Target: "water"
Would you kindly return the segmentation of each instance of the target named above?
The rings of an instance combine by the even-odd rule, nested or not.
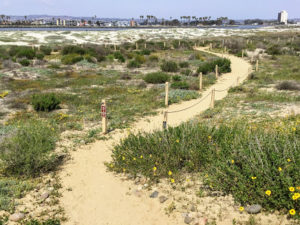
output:
[[[164,27],[165,28],[160,27],[156,27],[138,28],[140,27],[133,28],[129,27],[119,28],[115,28],[111,27],[105,28],[85,27],[29,27],[19,28],[14,27],[10,28],[0,28],[0,31],[116,31],[120,30],[139,29],[169,29],[173,27],[168,28]],[[257,25],[258,26],[250,25],[242,25],[238,26],[234,26],[230,27],[220,26],[211,27],[207,28],[199,27],[196,29],[211,29],[209,28],[220,29],[258,29],[267,26]],[[182,29],[191,28],[195,28],[193,27],[182,27]]]

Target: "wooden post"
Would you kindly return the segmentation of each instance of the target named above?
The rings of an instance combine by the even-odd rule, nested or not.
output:
[[[181,41],[179,39],[179,43],[178,44],[180,48],[181,45]]]
[[[167,129],[168,125],[168,111],[167,110],[163,112],[163,118],[164,116],[163,121],[163,129]]]
[[[256,72],[258,72],[259,66],[259,62],[260,61],[256,60]]]
[[[227,51],[227,47],[225,45],[224,50],[225,55]]]
[[[107,114],[106,101],[104,100],[102,100],[101,108],[102,124],[102,133],[105,134],[107,133]]]
[[[169,96],[168,98],[169,92],[169,82],[166,82],[165,85],[165,106],[168,106],[168,104]]]
[[[114,43],[114,51],[117,51],[117,47]]]
[[[138,50],[138,43],[136,41],[136,50]]]
[[[199,91],[201,91],[203,87],[203,76],[202,72],[200,72],[199,77]]]
[[[237,77],[237,87],[239,84],[240,77]]]
[[[248,38],[246,43],[249,44],[249,41]]]
[[[216,79],[218,79],[219,76],[218,71],[218,65],[216,65],[215,70]]]
[[[280,42],[280,38],[279,36],[277,42]]]
[[[209,49],[212,50],[213,47],[211,42],[210,45]]]
[[[145,49],[147,49],[147,43],[145,43],[144,46]]]
[[[244,58],[244,50],[242,50],[242,58]]]
[[[212,89],[211,96],[211,103],[210,108],[213,109],[215,104],[215,89]]]
[[[166,42],[164,42],[164,49],[166,46]]]

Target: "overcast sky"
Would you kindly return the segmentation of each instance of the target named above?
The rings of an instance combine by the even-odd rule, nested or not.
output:
[[[199,17],[208,16],[216,17],[225,16],[235,19],[256,18],[269,19],[273,19],[277,18],[277,13],[282,10],[287,10],[289,14],[289,18],[300,18],[300,0],[205,0],[207,1],[199,0],[127,0],[42,0],[0,0],[0,14],[11,15],[29,15],[36,14],[59,15],[82,16],[112,17],[125,18],[138,17],[141,15],[153,15],[159,18],[165,18],[185,16],[195,16]]]

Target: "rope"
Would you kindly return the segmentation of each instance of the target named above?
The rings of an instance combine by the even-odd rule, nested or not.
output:
[[[215,90],[216,92],[220,92],[227,91],[231,88],[231,86],[225,89],[219,90]]]
[[[208,93],[207,95],[198,102],[194,104],[191,106],[187,107],[187,108],[175,111],[167,112],[169,111],[165,112],[171,114],[172,113],[176,113],[184,111],[189,109],[197,105],[206,99],[211,93]]]

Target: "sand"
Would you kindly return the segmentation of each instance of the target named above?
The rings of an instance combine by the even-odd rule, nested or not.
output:
[[[63,188],[61,203],[65,209],[68,220],[65,224],[70,224],[116,225],[169,225],[183,224],[183,220],[181,216],[177,214],[166,215],[162,206],[157,199],[152,199],[147,195],[143,195],[139,197],[128,195],[132,186],[130,181],[123,181],[113,173],[107,172],[104,163],[111,161],[111,153],[113,146],[126,136],[126,132],[118,131],[114,131],[111,135],[111,139],[107,141],[99,141],[95,143],[77,150],[71,153],[72,158],[64,167],[60,174],[62,182]],[[232,72],[224,75],[218,80],[216,84],[203,92],[202,96],[204,97],[210,93],[213,88],[217,90],[223,90],[235,85],[239,76],[241,82],[247,78],[251,65],[242,59],[229,55],[224,55],[232,61]],[[209,96],[199,104],[185,111],[169,115],[169,126],[176,126],[191,119],[210,107],[210,96]],[[135,123],[132,127],[132,132],[143,131],[150,132],[155,130],[162,129],[162,123],[163,117],[160,112],[158,115],[145,118]],[[201,99],[198,99],[169,106],[168,111],[174,111],[188,107],[197,103]],[[227,91],[216,92],[216,99],[219,100],[223,98],[227,95]],[[200,48],[196,50],[205,50]]]

